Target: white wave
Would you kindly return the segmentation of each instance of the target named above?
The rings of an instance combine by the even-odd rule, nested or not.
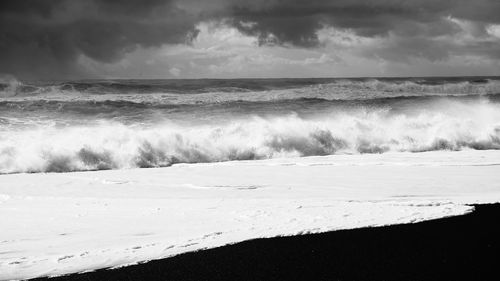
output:
[[[199,89],[194,94],[188,90],[181,93],[160,88],[143,93],[140,88],[132,88],[124,90],[109,85],[101,89],[98,84],[93,88],[91,83],[85,88],[80,90],[71,82],[51,84],[42,84],[25,85],[11,77],[4,83],[0,78],[0,82],[10,85],[0,93],[3,101],[31,101],[35,100],[62,101],[125,101],[154,104],[209,104],[239,101],[258,102],[312,98],[331,100],[366,100],[379,98],[402,97],[435,96],[455,96],[496,94],[500,93],[500,80],[485,80],[481,84],[467,81],[457,82],[451,82],[433,85],[411,81],[396,81],[372,79],[363,81],[357,80],[337,80],[332,82],[302,86],[294,86],[290,88],[281,88],[270,90],[235,89],[235,91],[228,91],[227,87],[222,90],[218,90],[217,85]]]
[[[366,89],[374,91],[393,92],[398,93],[412,93],[416,94],[420,93],[449,94],[479,94],[498,93],[500,90],[500,84],[498,80],[481,80],[481,83],[478,83],[466,81],[431,84],[422,83],[422,81],[413,81],[409,80],[403,81],[387,81],[375,79],[370,79],[365,81],[347,80],[341,80],[337,83],[331,84],[341,87],[362,90]]]
[[[164,123],[145,128],[138,125],[128,126],[107,121],[94,126],[84,126],[60,128],[43,126],[36,129],[19,130],[4,132],[0,136],[0,173],[29,172],[61,172],[81,170],[116,169],[139,167],[158,167],[181,163],[214,162],[234,160],[248,160],[287,157],[356,153],[382,153],[390,151],[403,151],[416,152],[436,150],[500,149],[500,105],[481,100],[467,103],[448,100],[439,105],[440,110],[422,110],[410,113],[394,113],[387,109],[363,109],[327,114],[308,119],[293,115],[271,118],[256,117],[232,121],[218,125],[182,125],[171,123]]]

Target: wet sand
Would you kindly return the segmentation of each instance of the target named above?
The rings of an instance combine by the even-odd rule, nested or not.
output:
[[[54,278],[50,281],[69,280],[243,280],[499,280],[500,262],[500,203],[489,205],[477,205],[475,211],[469,214],[411,224],[337,231],[325,233],[263,239],[258,239],[207,250],[182,254],[174,257],[111,270],[103,270]],[[48,280],[47,277],[35,280]]]

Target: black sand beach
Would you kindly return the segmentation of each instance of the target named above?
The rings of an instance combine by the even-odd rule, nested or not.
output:
[[[462,216],[441,219],[413,224],[339,231],[320,234],[254,240],[203,251],[184,254],[178,256],[114,270],[103,270],[48,279],[44,278],[35,280],[61,281],[66,280],[82,281],[99,280],[499,280],[500,270],[500,203],[490,205],[478,205],[473,213]]]

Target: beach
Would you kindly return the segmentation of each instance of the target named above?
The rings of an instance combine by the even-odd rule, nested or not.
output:
[[[0,281],[217,280],[313,280],[497,280],[499,267],[500,163],[500,1],[358,0],[220,0],[212,1],[190,0],[1,0],[0,5]]]
[[[60,275],[109,268],[123,268],[116,271],[107,271],[83,276],[108,276],[113,279],[130,270],[142,274],[144,270],[155,270],[154,265],[221,251],[249,247],[254,244],[273,245],[282,239],[258,240],[253,239],[300,235],[295,238],[283,238],[291,252],[315,235],[300,239],[301,235],[326,232],[334,236],[337,230],[367,228],[375,230],[359,230],[366,238],[353,239],[351,258],[366,258],[365,249],[373,249],[372,255],[383,254],[384,244],[361,245],[386,234],[380,226],[413,223],[418,230],[418,222],[467,214],[473,211],[473,205],[500,202],[499,151],[466,150],[454,152],[440,151],[417,153],[394,153],[351,155],[340,155],[213,163],[179,164],[164,168],[115,170],[66,173],[46,173],[2,175],[0,187],[0,213],[3,229],[1,239],[0,280],[21,279]],[[272,265],[273,255],[278,257],[281,250],[269,255],[250,249],[248,259],[262,259],[262,264],[269,266],[262,274],[291,274],[293,269]],[[217,249],[212,252],[201,252],[132,267],[122,267],[152,260],[163,259],[185,253],[233,244],[249,240],[255,241]],[[236,269],[231,273],[222,267],[214,270],[215,278],[231,280],[232,274],[242,274],[250,280],[259,276]],[[466,232],[459,231],[455,234],[465,240],[463,246],[471,251],[467,233],[474,233],[476,229],[465,227]],[[444,225],[442,230],[421,234],[445,236],[454,230]],[[420,236],[417,232],[409,231],[408,246],[416,247],[411,238]],[[381,258],[390,262],[398,262],[409,255]],[[372,272],[359,264],[361,270],[344,272],[367,274]],[[495,226],[480,219],[473,222],[488,228]],[[226,255],[215,254],[214,258],[226,259],[238,253]],[[316,264],[315,259],[304,258],[304,264]],[[293,260],[302,262],[300,250]],[[426,256],[425,260],[432,261],[434,254],[430,253]],[[479,226],[475,235],[485,234]],[[342,257],[329,252],[333,259]],[[350,238],[340,245],[347,247]],[[266,279],[273,279],[273,275],[266,275]],[[230,258],[234,263],[240,259]],[[391,274],[386,278],[398,277]],[[470,243],[476,241],[472,236]],[[454,241],[451,235],[449,243]]]
[[[258,239],[213,249],[184,254],[174,257],[112,270],[106,270],[39,280],[63,281],[92,280],[435,280],[439,279],[454,280],[495,280],[498,266],[498,253],[500,249],[499,228],[496,223],[500,218],[500,204],[476,205],[474,212],[465,215],[410,224],[330,232],[326,233],[274,238]]]

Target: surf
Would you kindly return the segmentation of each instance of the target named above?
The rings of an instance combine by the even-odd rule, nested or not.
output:
[[[0,138],[0,173],[37,172],[62,172],[113,169],[164,167],[179,163],[201,163],[240,160],[250,160],[343,154],[358,154],[396,152],[453,151],[472,149],[477,150],[500,149],[500,105],[486,100],[476,100],[469,102],[444,100],[434,106],[411,111],[380,107],[356,107],[345,110],[322,112],[318,115],[302,116],[295,113],[266,117],[256,115],[242,116],[213,124],[207,123],[179,123],[169,120],[163,120],[148,126],[138,123],[125,124],[108,120],[100,120],[90,125],[66,126],[56,126],[52,124],[35,125],[26,129],[3,131]]]

